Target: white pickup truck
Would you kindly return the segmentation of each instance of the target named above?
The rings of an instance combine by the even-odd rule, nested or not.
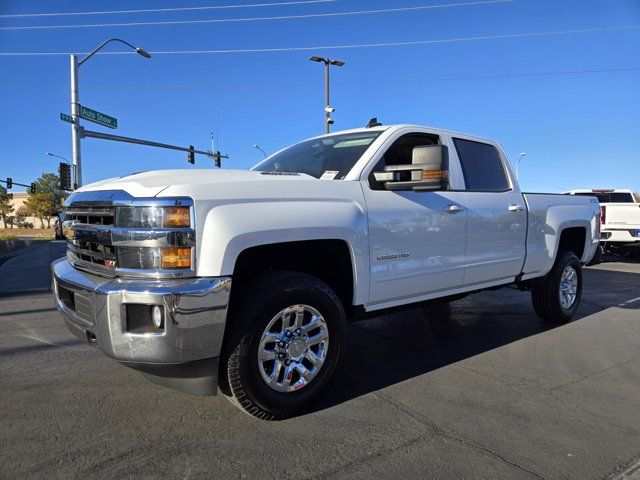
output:
[[[601,226],[600,249],[597,253],[598,258],[606,249],[637,254],[640,253],[640,203],[636,201],[633,192],[627,189],[598,189],[586,190],[572,190],[566,193],[572,195],[597,197],[601,208]]]
[[[98,182],[79,189],[67,199],[63,222],[69,254],[52,265],[55,300],[70,330],[114,360],[140,371],[152,381],[192,394],[213,395],[219,389],[250,415],[275,420],[297,414],[315,403],[333,375],[343,347],[344,323],[391,308],[437,299],[455,299],[471,292],[513,284],[531,292],[535,312],[548,321],[566,322],[576,313],[582,293],[582,266],[592,258],[599,240],[599,206],[595,197],[521,193],[503,149],[494,141],[426,127],[399,125],[345,131],[306,140],[273,154],[251,170],[178,170],[154,171]]]

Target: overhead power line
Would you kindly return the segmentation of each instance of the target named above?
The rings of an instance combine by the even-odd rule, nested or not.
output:
[[[505,39],[524,38],[569,35],[573,34],[620,31],[628,31],[640,29],[640,25],[631,25],[627,26],[591,28],[587,29],[575,29],[571,30],[491,35],[442,39],[360,44],[308,46],[304,47],[288,47],[235,49],[198,50],[149,51],[154,55],[184,55],[217,54],[263,53],[292,52],[318,50],[371,48],[426,45]],[[0,52],[0,56],[50,56],[69,55],[70,52]],[[136,52],[126,51],[109,51],[107,52],[100,52],[96,55],[127,55],[136,54]],[[76,53],[83,56],[89,52]]]
[[[273,16],[265,17],[227,18],[195,20],[177,20],[142,22],[133,22],[90,24],[46,25],[24,26],[16,26],[0,27],[0,30],[38,30],[116,27],[150,26],[194,24],[229,23],[240,23],[266,21],[320,18],[361,15],[370,14],[394,13],[436,9],[444,8],[474,6],[481,5],[510,3],[516,0],[480,0],[472,2],[465,2],[407,7],[403,7],[369,10],[357,10],[353,11]]]
[[[502,73],[498,72],[489,74],[477,75],[470,74],[465,75],[407,79],[374,80],[356,81],[343,81],[335,82],[335,85],[348,86],[357,86],[403,84],[410,84],[449,81],[459,81],[537,77],[592,74],[599,73],[640,72],[640,65],[636,66],[593,69],[561,70],[549,71]],[[88,88],[111,90],[145,90],[198,89],[249,89],[253,90],[263,88],[271,91],[294,88],[317,88],[317,82],[281,83],[269,83],[260,82],[256,83],[189,83],[167,84],[139,85],[95,84],[84,85]],[[32,85],[18,85],[0,84],[0,89],[11,90],[36,90],[65,88],[66,84]]]
[[[333,3],[341,0],[299,0],[297,1],[288,1],[269,3],[237,4],[239,5],[219,5],[209,6],[187,7],[164,8],[148,9],[122,10],[100,11],[70,12],[36,13],[14,14],[6,14],[0,15],[0,18],[18,18],[41,17],[75,16],[92,15],[124,14],[147,13],[158,13],[184,11],[218,10],[227,9],[255,8],[262,7],[290,6],[306,4],[327,3]]]

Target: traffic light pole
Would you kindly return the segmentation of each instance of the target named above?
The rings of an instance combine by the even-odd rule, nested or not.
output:
[[[1,183],[5,183],[7,186],[7,190],[8,190],[12,189],[14,185],[30,188],[30,192],[33,193],[31,194],[36,193],[36,187],[35,183],[31,183],[30,185],[22,184],[23,183],[14,182],[11,178],[7,178],[7,180],[0,180]]]
[[[72,126],[72,159],[75,178],[74,184],[78,187],[82,186],[81,147],[80,109],[78,85],[78,76],[79,68],[77,55],[70,55],[71,79],[71,116],[73,121]]]
[[[219,155],[219,152],[205,151],[199,150],[189,147],[183,147],[135,138],[121,136],[99,132],[87,130],[80,126],[79,131],[79,138],[95,138],[115,141],[156,147],[187,152],[190,153],[192,152],[198,154],[205,155],[210,158],[229,158],[226,156]]]

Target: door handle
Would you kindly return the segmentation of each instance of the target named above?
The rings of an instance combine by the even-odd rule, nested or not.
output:
[[[445,206],[443,210],[448,213],[452,213],[453,214],[458,213],[464,210],[464,208],[463,207],[458,205],[452,204],[452,205]]]
[[[519,212],[524,210],[524,206],[517,204],[513,204],[508,207],[508,209],[509,211],[514,212]]]

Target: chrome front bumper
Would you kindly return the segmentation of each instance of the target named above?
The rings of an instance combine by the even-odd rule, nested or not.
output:
[[[185,392],[202,395],[215,394],[217,385],[217,358],[220,354],[225,326],[231,283],[230,277],[159,280],[124,278],[107,278],[83,272],[72,267],[67,258],[52,263],[53,291],[57,306],[71,332],[85,341],[96,344],[105,355],[128,366],[141,371],[152,381]],[[164,329],[159,333],[132,333],[127,330],[127,305],[158,305],[164,309]]]

